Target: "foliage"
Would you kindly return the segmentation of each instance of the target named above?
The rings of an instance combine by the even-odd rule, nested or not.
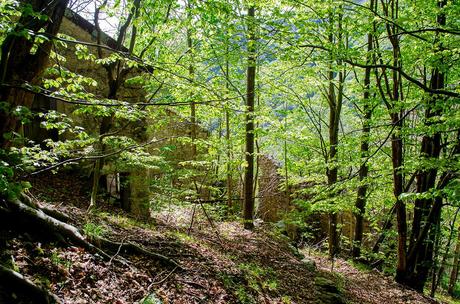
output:
[[[290,205],[279,224],[285,228],[290,225],[300,229],[306,242],[312,242],[317,233],[310,218],[328,215],[358,214],[357,190],[366,187],[364,219],[368,225],[361,256],[369,260],[384,260],[380,268],[387,273],[395,273],[394,263],[401,254],[396,243],[403,233],[396,228],[382,228],[395,201],[408,217],[404,225],[418,236],[415,216],[420,204],[431,209],[439,198],[442,205],[437,226],[454,227],[460,221],[452,215],[459,205],[459,97],[460,61],[458,25],[459,4],[454,1],[381,1],[373,8],[367,7],[375,1],[326,1],[296,0],[244,2],[240,1],[142,1],[136,12],[135,1],[109,1],[99,8],[101,16],[115,18],[114,42],[118,49],[80,42],[70,36],[46,37],[44,28],[34,33],[16,22],[21,15],[45,20],[47,16],[13,0],[0,3],[0,44],[7,37],[25,37],[34,44],[34,53],[44,41],[52,39],[54,43],[48,68],[36,83],[18,83],[22,89],[48,101],[45,109],[31,109],[0,101],[1,110],[16,119],[22,131],[1,134],[12,145],[0,151],[0,195],[12,198],[29,186],[21,181],[26,175],[57,170],[63,166],[76,165],[99,182],[98,176],[145,173],[145,196],[150,205],[146,212],[198,200],[222,202],[221,216],[239,208],[243,172],[247,165],[244,159],[246,76],[248,52],[253,45],[257,51],[256,107],[254,116],[257,156],[268,155],[278,163],[282,184],[278,190],[287,193]],[[241,269],[253,290],[277,288],[268,270],[242,264]],[[257,40],[248,44],[246,12],[247,5],[256,5]],[[90,222],[83,227],[87,235],[103,235],[104,228]],[[435,232],[440,248],[447,243],[451,228]],[[47,134],[46,140],[27,133],[35,126]],[[378,252],[372,252],[371,247],[381,233],[385,238]],[[344,236],[341,242],[346,251],[354,245],[352,236]],[[420,221],[431,233],[435,228],[425,213]],[[117,200],[122,200],[121,188],[128,189],[132,179],[118,184]],[[332,118],[336,100],[338,129],[334,139]],[[250,296],[236,286],[235,291],[242,302],[250,300]],[[364,85],[366,68],[371,70],[370,85]],[[422,177],[434,177],[431,185],[425,188]],[[403,189],[396,189],[398,175],[402,178]],[[363,165],[369,170],[366,176],[359,176]],[[395,142],[400,143],[401,155],[396,155]],[[367,47],[369,35],[374,38],[371,49]],[[75,59],[82,65],[73,68],[70,61]],[[433,259],[439,263],[443,249]],[[85,17],[95,13],[88,6]],[[338,224],[339,230],[345,231],[347,224]],[[367,140],[368,152],[360,149]],[[366,109],[371,109],[371,117],[366,117]],[[443,82],[435,83],[440,74]],[[424,246],[435,242],[427,239]],[[227,206],[233,198],[235,206]],[[452,240],[449,250],[456,246]]]
[[[95,223],[91,222],[87,222],[83,227],[83,231],[87,236],[92,237],[102,237],[107,232],[105,227]]]

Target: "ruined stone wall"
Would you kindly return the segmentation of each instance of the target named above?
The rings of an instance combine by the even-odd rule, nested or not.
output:
[[[158,110],[163,113],[163,117],[151,118],[132,123],[129,128],[119,133],[119,135],[127,135],[142,143],[155,138],[158,139],[170,137],[191,136],[191,123],[171,110]],[[75,54],[76,44],[67,41],[65,47],[57,45],[55,51],[64,58],[50,59],[50,65],[57,64],[73,73],[94,79],[97,83],[97,87],[88,87],[87,90],[98,98],[107,98],[109,92],[108,77],[107,71],[103,66],[92,61],[79,59]],[[129,198],[132,213],[140,217],[145,217],[148,213],[151,195],[149,189],[150,178],[159,173],[154,170],[134,169],[129,172],[123,172],[129,183]],[[72,118],[76,125],[82,126],[90,132],[98,134],[101,121],[90,114],[73,115],[74,110],[79,106],[59,101],[37,97],[35,104],[37,111],[56,110],[67,115]],[[97,44],[96,33],[92,24],[68,10],[61,24],[60,33],[69,36],[75,40],[91,44]],[[191,160],[191,145],[181,143],[175,138],[146,147],[153,154],[158,154],[158,148],[167,144],[177,146],[169,157],[177,162]],[[139,85],[129,85],[123,81],[118,91],[117,100],[133,103],[146,102],[146,91]],[[116,171],[110,164],[106,164],[103,170],[112,177],[107,179],[108,184],[107,188],[111,194],[116,195],[120,192],[120,185],[111,185],[115,181],[120,181]],[[27,136],[38,141],[51,137],[48,131],[40,128],[40,121],[38,120],[28,128]],[[117,42],[102,32],[101,43],[114,49]],[[124,79],[128,79],[137,76],[142,76],[142,70],[132,68]],[[198,138],[207,138],[207,132],[198,126],[197,131]],[[98,58],[98,50],[96,46],[87,45],[89,52]],[[112,53],[108,50],[102,48],[102,57],[107,57]],[[61,134],[60,139],[68,138],[68,134]],[[162,126],[156,126],[160,120],[164,122]]]
[[[289,202],[289,198],[286,192],[281,188],[284,181],[284,178],[278,173],[279,165],[270,157],[263,155],[259,157],[259,168],[260,172],[259,181],[259,189],[258,193],[259,199],[258,213],[259,217],[265,221],[274,222],[278,221],[283,218],[283,214],[292,208]]]
[[[282,219],[286,212],[293,210],[297,208],[289,201],[296,198],[295,194],[288,197],[287,193],[283,190],[284,177],[277,172],[281,166],[273,159],[264,155],[259,158],[259,167],[260,171],[259,182],[259,190],[258,194],[259,198],[258,216],[265,221],[272,222],[276,222]],[[308,226],[308,231],[312,236],[309,242],[316,243],[326,240],[328,233],[328,226],[329,216],[325,213],[316,213],[309,216],[305,220]],[[350,241],[353,239],[355,223],[355,218],[351,211],[344,211],[339,214],[338,219],[341,235],[345,240]],[[298,227],[290,223],[286,223],[285,229],[290,238],[297,241],[301,232]],[[365,220],[364,225],[364,233],[370,232],[369,222]],[[307,184],[297,186],[297,190],[311,186]],[[343,243],[344,248],[351,247],[351,243]],[[296,197],[301,199],[308,200],[308,197]],[[364,243],[368,245],[365,238]],[[291,189],[294,193],[296,189]]]
[[[93,61],[80,59],[75,55],[76,45],[72,43],[68,42],[66,47],[58,47],[56,51],[65,58],[65,62],[51,62],[51,64],[57,63],[70,71],[80,75],[94,79],[97,83],[97,87],[87,87],[88,92],[94,94],[99,98],[107,98],[109,90],[108,79],[108,74],[106,70],[101,64],[97,64]],[[81,24],[76,24],[74,19],[70,19],[67,13],[61,24],[60,33],[67,35],[79,41],[91,43],[98,43],[95,37],[95,33],[91,34],[84,29]],[[145,102],[146,91],[141,86],[135,85],[129,85],[123,80],[118,91],[117,99],[123,101],[134,103],[135,102]],[[75,106],[58,101],[57,110],[61,112],[69,114],[75,109]],[[129,79],[135,76],[143,75],[141,71],[137,69],[131,69],[124,79]],[[72,117],[80,122],[84,122],[87,127],[90,120],[94,121],[93,117],[83,117]],[[90,53],[98,57],[98,51],[96,47],[92,46],[87,46]],[[107,57],[112,53],[102,48],[102,58]],[[104,34],[105,40],[109,39]],[[95,129],[97,126],[93,126]]]

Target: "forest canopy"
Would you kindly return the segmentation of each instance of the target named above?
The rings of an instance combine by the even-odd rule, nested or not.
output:
[[[196,208],[216,212],[222,221],[238,221],[245,229],[252,230],[258,220],[269,223],[290,237],[296,246],[317,246],[331,258],[348,257],[393,276],[397,283],[434,296],[439,287],[455,295],[460,253],[460,177],[460,2],[453,0],[372,0],[364,1],[342,0],[313,1],[307,0],[182,0],[3,0],[0,4],[0,188],[2,229],[23,231],[43,227],[92,252],[103,252],[116,245],[88,239],[76,228],[31,201],[34,180],[62,174],[84,177],[88,190],[83,206],[89,214],[103,208],[121,209],[144,221],[150,221],[153,212],[175,206],[193,206],[192,224]],[[8,254],[2,254],[2,271],[12,269]],[[0,249],[8,248],[8,241],[1,239]]]

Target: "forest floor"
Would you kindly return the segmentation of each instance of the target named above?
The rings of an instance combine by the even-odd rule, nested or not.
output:
[[[121,249],[108,261],[79,247],[63,246],[44,240],[39,242],[27,234],[11,237],[9,244],[14,260],[15,269],[34,282],[50,290],[66,303],[145,303],[286,303],[437,303],[413,291],[405,289],[378,273],[359,270],[343,260],[336,260],[333,273],[329,261],[323,255],[315,253],[304,258],[289,244],[289,240],[277,233],[267,224],[258,225],[254,231],[243,230],[241,223],[217,221],[217,214],[208,208],[209,219],[198,204],[195,213],[191,206],[170,206],[154,214],[150,222],[140,222],[113,206],[106,204],[91,215],[86,213],[88,199],[84,181],[80,181],[71,176],[59,175],[31,180],[34,187],[30,192],[35,199],[68,215],[72,224],[80,228],[88,237],[99,236],[122,243],[134,243],[150,251],[164,255],[176,261],[181,267],[168,266],[161,261],[143,255],[126,253]],[[193,212],[195,221],[190,225]],[[121,256],[126,263],[119,263]]]
[[[383,303],[387,304],[408,303],[441,303],[414,291],[406,288],[395,282],[393,276],[385,276],[379,271],[369,269],[365,266],[341,259],[335,259],[333,264],[326,254],[319,252],[312,251],[305,249],[300,252],[304,253],[308,258],[314,261],[318,271],[325,273],[329,273],[334,276],[341,287],[345,292],[350,302],[355,303]]]

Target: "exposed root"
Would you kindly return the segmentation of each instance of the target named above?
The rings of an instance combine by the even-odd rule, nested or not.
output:
[[[121,250],[127,253],[135,254],[139,254],[158,260],[164,264],[175,267],[178,269],[183,270],[183,267],[173,260],[161,254],[150,251],[138,245],[131,242],[116,242],[103,238],[98,237],[93,241],[100,247],[112,252],[118,252]]]
[[[42,304],[58,303],[62,303],[60,299],[56,296],[48,291],[39,287],[29,280],[17,272],[10,269],[4,267],[0,265],[0,286],[5,287],[10,291],[18,295],[25,295],[33,301],[33,303]]]
[[[21,201],[27,205],[35,209],[39,209],[43,211],[46,214],[60,221],[65,223],[69,223],[71,221],[70,217],[63,213],[53,208],[48,207],[38,202],[38,200],[31,194],[26,194],[24,193],[20,196],[22,196],[22,200]]]
[[[125,259],[118,257],[115,259],[104,251],[106,250],[115,253],[121,249],[126,253],[139,254],[147,256],[160,261],[165,264],[182,269],[182,267],[175,261],[163,255],[149,251],[131,242],[121,243],[108,240],[103,238],[97,237],[87,240],[76,227],[61,221],[45,213],[43,210],[34,208],[18,200],[8,202],[8,208],[11,214],[17,218],[15,224],[18,228],[22,225],[32,228],[31,231],[41,232],[45,235],[54,235],[59,239],[64,239],[67,243],[81,247],[93,253],[97,253],[107,260],[115,260],[125,265],[127,264]]]
[[[8,201],[8,207],[12,214],[15,218],[17,227],[13,228],[22,228],[18,225],[24,225],[23,229],[27,227],[32,228],[31,231],[42,233],[45,235],[59,234],[68,242],[86,249],[93,252],[96,250],[95,246],[89,243],[76,227],[63,222],[53,217],[48,215],[44,211],[32,207],[19,200]]]
[[[58,240],[62,243],[83,248],[89,252],[98,255],[110,263],[116,262],[132,269],[131,262],[122,256],[124,254],[137,254],[157,260],[165,265],[173,267],[173,272],[178,269],[182,271],[183,267],[173,260],[161,254],[150,251],[134,243],[128,242],[116,242],[98,237],[87,239],[76,227],[64,222],[66,216],[49,210],[45,212],[42,207],[26,197],[23,198],[4,202],[5,206],[0,206],[0,224],[3,228],[30,233],[39,237],[43,237]],[[3,287],[2,293],[9,297],[14,294],[19,295],[27,295],[27,297],[32,299],[31,303],[47,304],[52,303],[61,303],[57,297],[49,292],[39,287],[32,282],[13,270],[0,266],[0,286]],[[56,215],[56,217],[49,215],[51,214]]]

